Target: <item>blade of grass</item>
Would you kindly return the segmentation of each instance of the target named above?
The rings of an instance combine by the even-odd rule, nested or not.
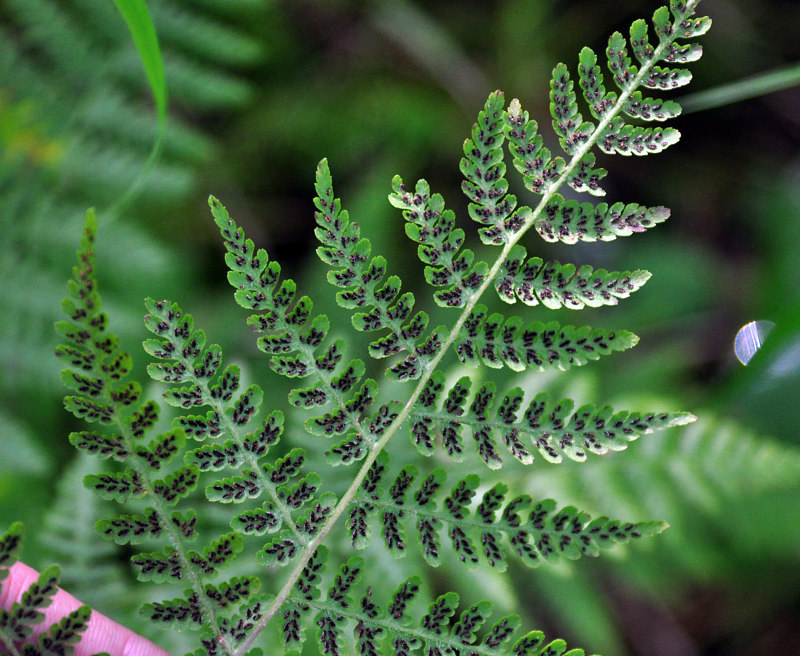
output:
[[[117,216],[133,199],[138,189],[160,156],[166,126],[167,110],[167,90],[163,62],[155,28],[145,0],[113,0],[127,25],[142,62],[155,104],[157,120],[157,130],[154,144],[139,176],[134,180],[126,191],[109,209],[111,216]]]
[[[147,6],[144,0],[114,0],[130,31],[143,65],[155,101],[160,134],[166,120],[167,92],[162,58],[156,32]]]
[[[732,83],[719,86],[700,92],[687,95],[677,100],[683,109],[682,114],[703,111],[753,98],[800,85],[800,63],[792,66],[738,80]]]

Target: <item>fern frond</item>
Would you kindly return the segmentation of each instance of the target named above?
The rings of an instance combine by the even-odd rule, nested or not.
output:
[[[19,522],[15,522],[6,530],[0,539],[0,581],[4,580],[8,575],[8,569],[18,560],[24,533],[23,525]]]
[[[474,263],[474,254],[469,248],[458,252],[465,240],[464,230],[455,227],[455,216],[453,212],[444,208],[444,200],[440,194],[431,194],[429,184],[424,180],[418,181],[413,193],[408,192],[400,176],[394,176],[392,183],[393,192],[389,197],[390,203],[403,211],[403,216],[406,220],[406,235],[419,244],[418,255],[421,261],[426,264],[425,279],[430,285],[447,288],[434,294],[434,301],[442,307],[463,307],[468,297],[485,281],[488,268],[485,262]]]
[[[556,368],[563,370],[584,364],[601,356],[631,348],[638,342],[638,337],[627,331],[615,331],[585,327],[562,326],[557,322],[533,322],[524,326],[521,317],[513,316],[507,319],[498,313],[489,314],[486,306],[479,304],[472,310],[463,324],[453,345],[462,363],[475,366],[480,362],[492,368],[499,368],[505,365],[518,372],[529,368],[541,370]]]
[[[519,521],[514,517],[514,509],[532,502],[523,498],[503,503],[506,491],[496,488],[487,493],[480,508],[482,519],[465,520],[432,509],[431,498],[441,484],[444,473],[440,470],[422,483],[417,493],[420,541],[431,562],[436,562],[440,550],[438,532],[445,523],[450,527],[456,548],[468,553],[479,540],[486,545],[485,558],[501,568],[505,557],[500,545],[504,533],[517,552],[534,561],[543,558],[555,561],[559,556],[578,557],[582,552],[595,554],[603,544],[659,532],[665,526],[658,522],[625,525],[602,518],[594,520],[572,508],[565,508],[556,514],[555,502],[549,501],[540,503],[529,516],[530,523],[542,526],[532,533],[511,527]],[[322,333],[313,346],[304,348],[301,338],[306,322],[323,326],[323,319],[311,317],[311,301],[302,297],[293,307],[294,286],[288,282],[278,283],[279,268],[268,263],[266,252],[259,251],[212,198],[215,217],[228,247],[227,261],[232,270],[230,278],[241,305],[263,311],[248,320],[272,340],[279,338],[284,345],[281,355],[273,357],[273,368],[283,374],[316,378],[318,387],[292,391],[290,398],[295,402],[321,391],[327,403],[327,382],[317,369],[328,375],[332,373],[327,362],[321,367],[314,350],[326,336]],[[319,559],[323,549],[318,542],[337,518],[348,510],[359,516],[358,490],[351,485],[348,495],[339,500],[329,516],[318,517],[313,541],[308,545],[278,597],[259,601],[259,628],[243,638],[240,651],[249,647],[254,635],[276,614],[281,613],[286,644],[299,647],[305,637],[302,627],[310,612],[309,599],[317,598]],[[292,561],[302,551],[285,531],[260,552],[259,561],[269,565]],[[320,421],[327,421],[333,433],[347,431],[346,418],[356,396],[337,411],[305,423],[311,434],[319,432]],[[355,228],[340,216],[334,205],[320,203],[337,229],[350,230],[341,242],[362,243]],[[166,394],[175,394],[175,405],[195,406],[202,395],[190,385]],[[348,271],[357,270],[354,261],[368,262],[369,248],[363,245],[358,257],[326,252],[335,263],[348,262]],[[179,331],[196,359],[201,362],[204,339],[194,338],[192,328]],[[181,366],[169,365],[160,376],[180,385],[191,365]],[[368,480],[380,450],[376,447],[370,451],[355,480]],[[190,606],[172,601],[164,613],[182,620],[193,612]],[[489,516],[502,507],[506,517],[498,525],[487,527]],[[295,586],[305,591],[301,608],[291,608]],[[325,645],[337,645],[332,624],[325,632]],[[297,306],[304,308],[299,326],[292,325],[287,318],[297,315]],[[160,561],[159,570],[168,571],[171,565],[162,555],[153,555]],[[237,479],[244,486],[235,488],[243,497],[250,496],[248,483]],[[389,504],[396,512],[404,500],[383,500],[379,504]],[[233,449],[214,455],[219,462],[232,456]],[[482,417],[481,401],[474,401],[473,406],[475,417]],[[350,415],[359,417],[369,407],[366,402]],[[164,348],[157,345],[146,348],[158,357]],[[396,431],[398,419],[387,419],[385,424]],[[170,353],[181,352],[182,343],[165,349]],[[410,482],[409,471],[404,470],[397,479]],[[328,246],[335,241],[326,233],[321,239]],[[389,541],[390,548],[402,539],[399,533]],[[355,274],[346,273],[343,278],[364,281]],[[428,380],[439,380],[442,374],[435,370]],[[372,300],[364,284],[361,298]],[[286,366],[291,357],[297,364],[289,371]],[[353,540],[364,543],[354,527]],[[323,184],[324,193],[330,194],[329,185]],[[369,381],[372,396],[376,383]],[[365,510],[361,519],[366,523],[368,514]],[[470,539],[469,534],[476,532],[481,536]],[[551,541],[558,541],[559,547],[551,547]],[[475,528],[483,522],[483,532]],[[291,288],[291,294],[280,291]]]
[[[540,217],[534,220],[535,229],[547,241],[563,241],[570,244],[579,241],[612,240],[619,236],[627,236],[636,232],[641,232],[667,219],[670,212],[664,207],[645,208],[635,204],[616,203],[610,207],[604,202],[594,206],[590,203],[580,203],[575,200],[566,200],[558,192],[545,193],[548,188],[557,189],[565,165],[562,158],[555,158],[551,164],[551,153],[544,145],[536,122],[530,119],[527,111],[523,110],[519,101],[515,98],[510,104],[504,117],[506,134],[514,166],[522,175],[525,187],[534,193],[550,196],[542,206]],[[565,181],[578,191],[585,191],[586,167],[594,162],[594,156],[590,151],[583,158],[574,164],[579,169],[575,176],[565,175]],[[613,107],[617,100],[605,97],[608,107]],[[600,135],[595,131],[595,140]]]
[[[41,610],[51,605],[58,588],[60,569],[54,565],[44,570],[39,576],[22,594],[19,599],[0,609],[0,650],[13,656],[70,656],[87,627],[92,610],[86,605],[77,608],[39,633],[35,647],[31,640],[34,632],[45,619]],[[8,577],[10,569],[18,560],[23,538],[23,525],[16,521],[0,537],[0,584]]]
[[[543,632],[533,631],[519,635],[520,619],[514,615],[498,618],[487,630],[483,630],[492,615],[492,605],[485,601],[471,605],[456,615],[460,604],[459,595],[453,592],[442,594],[428,604],[426,612],[420,615],[417,609],[420,605],[421,578],[413,577],[403,582],[394,592],[387,606],[383,608],[377,603],[371,586],[361,593],[358,589],[366,563],[360,557],[352,557],[340,566],[333,580],[327,584],[325,574],[328,552],[321,547],[287,600],[287,609],[283,616],[282,636],[289,649],[300,650],[309,632],[308,628],[312,621],[318,628],[316,640],[321,653],[338,654],[351,652],[376,656],[390,650],[397,654],[410,654],[422,650],[427,654],[466,653],[483,656],[497,656],[510,653],[520,656],[539,656],[563,654],[567,645],[562,639],[547,643]],[[583,656],[583,649],[569,650],[570,656]],[[355,645],[345,636],[353,633]]]
[[[431,566],[439,566],[442,536],[446,534],[458,559],[472,570],[485,563],[500,571],[506,571],[506,550],[501,545],[506,542],[516,556],[529,567],[537,567],[541,561],[556,562],[562,557],[576,559],[584,555],[597,556],[601,549],[636,538],[655,535],[667,528],[664,522],[623,523],[602,517],[595,519],[571,506],[556,510],[556,502],[551,499],[535,502],[529,495],[519,495],[507,500],[508,487],[501,482],[484,491],[474,511],[470,510],[482,481],[473,473],[455,483],[448,494],[444,496],[447,475],[444,469],[436,469],[422,479],[416,465],[406,465],[392,480],[388,475],[389,458],[383,452],[376,460],[355,497],[349,515],[348,529],[354,548],[366,548],[374,526],[378,525],[387,548],[395,556],[403,556],[407,548],[406,525],[412,524],[425,559]]]
[[[588,203],[579,203],[574,200],[565,200],[560,194],[554,194],[544,208],[542,218],[536,221],[535,229],[544,240],[550,242],[560,241],[564,243],[571,244],[581,241],[609,241],[621,236],[627,236],[644,231],[666,220],[669,216],[669,209],[662,207],[646,208],[635,203],[626,204],[619,202],[610,206],[604,202],[594,206]]]
[[[246,535],[282,532],[280,537],[265,546],[260,555],[265,563],[287,564],[292,555],[305,549],[336,500],[331,493],[317,495],[321,480],[316,473],[302,474],[306,455],[302,449],[294,449],[272,463],[265,461],[269,451],[280,439],[284,416],[278,411],[271,412],[255,431],[251,424],[258,413],[264,396],[260,387],[254,385],[239,393],[240,371],[234,364],[221,371],[222,353],[217,345],[205,346],[206,339],[203,331],[195,330],[192,317],[184,314],[176,304],[147,300],[148,312],[145,324],[158,338],[144,342],[144,349],[161,362],[149,365],[148,370],[152,378],[174,385],[163,396],[169,404],[186,409],[210,408],[205,416],[179,416],[173,422],[178,431],[190,430],[195,439],[215,438],[214,442],[189,451],[184,457],[189,467],[201,472],[233,471],[233,475],[216,479],[206,485],[205,494],[209,501],[238,504],[253,499],[264,499],[260,507],[249,509],[230,520],[233,529]],[[306,507],[312,508],[313,521],[296,513]]]
[[[323,160],[317,170],[315,206],[319,209],[315,214],[319,227],[315,232],[322,246],[317,249],[318,256],[328,265],[339,268],[329,272],[328,281],[345,290],[337,293],[337,301],[342,307],[360,309],[353,317],[353,326],[360,331],[390,330],[388,334],[370,343],[370,355],[378,359],[406,352],[405,360],[388,369],[392,376],[401,380],[418,378],[426,364],[434,356],[437,340],[437,330],[425,337],[430,317],[423,311],[412,315],[415,299],[411,292],[401,294],[401,280],[396,276],[386,277],[386,259],[380,256],[370,259],[371,247],[369,240],[362,238],[358,224],[350,221],[347,211],[341,209],[341,201],[334,197],[331,177],[327,161]]]
[[[526,249],[517,243],[510,251],[494,284],[502,300],[513,303],[518,297],[530,306],[541,302],[554,310],[562,306],[578,310],[585,306],[611,305],[640,288],[651,275],[647,271],[621,272],[594,271],[588,264],[576,269],[575,265],[552,261],[545,264],[539,257],[526,260]],[[462,299],[458,287],[461,274],[472,260],[471,252],[459,259],[453,259],[464,240],[464,231],[454,228],[454,213],[443,209],[443,199],[437,194],[431,195],[427,181],[419,180],[413,195],[407,193],[401,179],[395,176],[390,202],[402,210],[407,222],[406,231],[410,238],[419,243],[418,254],[423,263],[434,265],[426,268],[426,278],[430,284],[449,287],[443,292],[437,292],[435,298],[441,306],[461,305]],[[557,241],[552,236],[557,233],[562,241],[573,243],[578,240],[608,239],[642,230],[641,225],[651,226],[667,218],[668,212],[662,208],[643,210],[637,205],[615,204],[610,212],[601,204],[596,210],[588,203],[581,206],[569,200],[560,205],[556,199],[547,208],[549,223],[537,224],[537,229],[547,241]],[[471,279],[462,283],[470,289],[486,266],[475,266]],[[521,208],[527,217],[531,208]],[[551,227],[560,218],[558,229]],[[513,231],[512,226],[506,226],[506,231]],[[559,212],[565,203],[568,207]],[[515,224],[522,220],[519,216]]]
[[[78,448],[123,461],[129,469],[86,476],[85,484],[101,497],[122,502],[145,498],[150,504],[138,515],[125,514],[98,523],[97,528],[108,537],[122,543],[132,543],[160,538],[170,545],[158,551],[136,554],[131,561],[141,580],[186,582],[191,585],[186,594],[199,600],[204,627],[224,643],[228,637],[220,633],[219,617],[203,583],[232,560],[242,548],[241,537],[236,534],[224,535],[199,551],[188,548],[197,535],[195,515],[169,509],[189,496],[198,483],[200,470],[194,463],[176,466],[170,462],[182,452],[186,437],[181,426],[157,436],[146,447],[141,440],[155,428],[159,407],[152,401],[141,402],[141,389],[138,384],[124,381],[131,367],[131,357],[120,349],[118,337],[108,332],[108,320],[101,307],[94,271],[94,240],[96,221],[91,210],[87,215],[84,235],[78,255],[79,264],[69,285],[70,298],[65,299],[63,308],[70,320],[58,323],[57,330],[67,343],[58,347],[56,355],[69,363],[61,376],[67,386],[79,393],[65,398],[65,406],[80,418],[106,426],[111,433],[85,432],[72,434],[71,440]],[[174,344],[166,338],[160,341],[162,357],[176,355],[191,362],[199,355],[201,335],[192,333],[190,323],[182,322],[178,311],[177,326],[151,319],[147,325],[165,332],[170,328],[182,339],[180,352],[174,354]],[[175,404],[194,405],[195,395],[202,401],[201,389],[196,386],[166,397]],[[228,391],[221,383],[215,389],[215,395],[222,396]],[[168,371],[178,379],[178,364]],[[232,411],[220,414],[227,419],[233,415]],[[149,350],[157,350],[152,342],[147,342]],[[206,371],[206,380],[214,375]],[[221,374],[223,381],[230,371]]]
[[[330,464],[350,464],[365,457],[370,446],[382,437],[385,416],[393,416],[387,407],[380,408],[372,418],[365,414],[374,399],[376,383],[370,379],[361,380],[365,370],[363,361],[356,359],[343,363],[344,344],[341,340],[325,341],[331,324],[325,315],[312,317],[312,301],[305,295],[294,301],[297,286],[290,278],[279,283],[280,265],[270,261],[265,250],[256,248],[217,200],[212,198],[210,202],[215,220],[221,231],[227,249],[226,260],[230,268],[229,282],[236,289],[235,298],[241,306],[262,312],[249,317],[248,324],[263,335],[258,340],[258,349],[273,355],[269,363],[274,371],[289,378],[311,378],[315,386],[296,390],[289,396],[293,406],[310,409],[331,403],[337,408],[323,415],[309,419],[305,425],[311,433],[324,436],[345,435],[344,439],[326,451]],[[369,241],[354,238],[358,226],[349,226],[346,219],[338,216],[331,220],[333,230],[347,229],[352,235],[340,238],[344,249],[356,243],[367,255],[351,255],[347,261],[365,261],[369,251]],[[376,258],[366,286],[373,293],[375,283],[382,278],[380,258]],[[384,310],[401,321],[405,318],[400,309],[402,299],[392,311],[385,308],[393,296],[391,291],[385,291],[382,298]],[[321,165],[318,171],[318,186],[324,189],[325,166]],[[396,283],[390,279],[385,287],[393,291]],[[317,217],[322,220],[322,211]]]
[[[518,243],[510,252],[495,282],[495,288],[500,298],[507,303],[514,303],[518,299],[527,305],[534,306],[540,303],[551,309],[565,308],[578,310],[583,308],[618,304],[619,300],[625,298],[642,287],[651,276],[650,272],[642,270],[618,272],[609,272],[586,265],[578,267],[572,264],[563,264],[555,259],[546,263],[536,256],[525,260],[527,253]]]
[[[495,92],[490,95],[473,128],[471,138],[466,140],[463,147],[465,156],[461,159],[460,167],[465,179],[462,183],[462,191],[471,201],[468,207],[470,218],[479,223],[492,226],[479,229],[479,234],[483,242],[489,244],[499,244],[505,242],[505,233],[513,232],[518,228],[522,218],[513,214],[517,204],[516,196],[507,193],[509,184],[505,178],[506,167],[502,157],[502,147],[504,136],[502,128],[503,98],[501,93]]]
[[[640,413],[614,410],[607,406],[584,405],[575,410],[573,400],[551,401],[546,393],[537,394],[522,411],[524,392],[518,387],[505,394],[494,412],[490,412],[497,398],[496,384],[485,382],[467,405],[472,383],[470,377],[461,377],[445,395],[445,375],[437,371],[430,378],[414,409],[409,414],[410,430],[414,443],[422,454],[429,455],[433,452],[435,440],[439,437],[443,448],[453,459],[462,460],[465,447],[462,437],[463,430],[466,426],[472,434],[479,454],[490,468],[499,468],[502,463],[497,448],[497,438],[501,439],[514,457],[524,464],[532,462],[531,446],[537,449],[546,460],[552,463],[561,463],[563,456],[576,461],[585,461],[590,453],[599,455],[627,448],[628,443],[645,434],[694,421],[695,417],[689,413]]]
[[[482,296],[493,286],[505,300],[550,308],[612,305],[644,284],[647,272],[614,272],[530,258],[519,241],[533,227],[549,240],[604,240],[642,230],[666,218],[666,210],[635,205],[577,204],[558,195],[564,187],[599,195],[605,171],[597,167],[593,148],[616,152],[656,152],[678,138],[672,128],[627,126],[621,117],[627,108],[652,116],[659,101],[643,98],[638,87],[683,82],[685,73],[654,65],[661,59],[694,57],[698,50],[675,45],[676,31],[702,33],[705,23],[690,18],[697,2],[674,2],[654,16],[660,43],[650,47],[637,23],[632,30],[637,67],[612,35],[607,55],[620,93],[607,92],[591,52],[581,53],[580,83],[596,124],[584,120],[567,66],[556,66],[551,85],[552,124],[566,157],[553,156],[516,100],[505,110],[502,93],[491,94],[465,147],[461,163],[470,216],[495,259],[478,262],[442,198],[421,179],[410,193],[396,177],[389,203],[401,209],[437,303],[454,321],[434,328],[401,283],[334,196],[328,162],[321,162],[316,174],[316,237],[340,306],[352,311],[355,330],[382,333],[368,348],[373,359],[395,357],[382,384],[366,376],[366,363],[346,357],[344,340],[331,337],[331,323],[262,250],[256,247],[213,196],[208,202],[224,242],[228,279],[274,372],[303,383],[288,394],[291,406],[310,411],[305,433],[339,440],[325,451],[328,465],[351,465],[348,484],[334,495],[318,472],[307,470],[307,450],[292,443],[273,449],[283,435],[284,415],[277,410],[261,416],[265,393],[257,384],[243,389],[239,367],[223,364],[223,353],[175,302],[146,300],[150,377],[166,386],[163,398],[180,413],[167,431],[158,427],[159,409],[128,376],[132,361],[108,330],[95,285],[93,261],[94,220],[90,213],[69,298],[63,306],[70,319],[57,326],[66,343],[57,352],[69,364],[61,378],[73,393],[64,403],[76,416],[98,426],[70,437],[77,448],[124,464],[85,479],[99,496],[125,503],[125,512],[98,522],[97,529],[119,543],[144,545],[130,560],[142,580],[186,585],[184,594],[147,605],[149,620],[200,629],[201,653],[245,656],[268,625],[277,624],[287,651],[300,651],[312,620],[318,628],[317,642],[324,653],[380,653],[390,639],[395,652],[502,654],[562,654],[567,646],[533,631],[510,642],[519,620],[503,617],[479,637],[491,609],[486,601],[471,605],[455,620],[460,598],[450,591],[435,599],[417,622],[413,604],[420,588],[417,578],[404,582],[384,609],[358,583],[366,562],[354,556],[329,575],[324,541],[345,517],[353,545],[364,548],[371,531],[379,530],[391,552],[405,551],[405,520],[411,520],[426,561],[438,564],[445,531],[458,558],[470,567],[484,564],[502,571],[511,552],[528,564],[597,554],[604,547],[664,530],[664,522],[621,523],[511,491],[505,482],[479,492],[480,477],[470,473],[447,485],[442,468],[423,475],[411,464],[389,479],[386,446],[407,424],[420,451],[429,456],[439,435],[444,449],[459,459],[465,450],[463,431],[467,426],[486,465],[500,467],[499,440],[521,462],[530,463],[534,447],[551,463],[621,449],[640,435],[695,419],[687,413],[633,413],[535,395],[523,409],[524,393],[515,386],[497,404],[497,384],[487,380],[472,394],[473,378],[463,377],[446,390],[445,357],[455,352],[461,362],[515,370],[571,367],[636,344],[631,332],[530,321],[490,312]],[[246,571],[222,580],[220,572],[245,551],[255,536],[258,565],[286,567],[274,590],[259,594],[259,580]],[[201,509],[193,507],[194,489],[205,486],[205,500],[227,505],[232,530],[200,539]],[[536,208],[520,206],[508,190],[503,146],[507,143],[529,189],[540,196]],[[414,380],[397,402],[396,384]],[[355,645],[342,636],[354,630]]]

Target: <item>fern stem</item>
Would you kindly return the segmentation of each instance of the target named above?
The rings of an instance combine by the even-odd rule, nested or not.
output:
[[[674,37],[661,39],[648,63],[641,66],[637,74],[625,88],[620,90],[620,95],[614,106],[598,123],[589,137],[578,147],[558,178],[546,187],[538,203],[527,222],[523,223],[504,245],[499,255],[482,282],[475,290],[465,304],[457,321],[433,357],[424,364],[424,368],[416,386],[398,415],[365,457],[352,482],[337,504],[325,524],[308,544],[308,548],[301,556],[267,610],[233,656],[241,656],[251,647],[256,638],[289,597],[294,586],[306,565],[352,501],[376,458],[409,417],[423,390],[442,359],[456,340],[462,328],[478,302],[497,276],[512,249],[535,223],[557,191],[562,187],[611,121],[621,113],[627,101],[675,38]],[[694,12],[699,0],[687,2],[684,15],[688,17]]]

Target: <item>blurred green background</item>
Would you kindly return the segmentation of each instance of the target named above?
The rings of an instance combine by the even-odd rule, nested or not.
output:
[[[89,529],[101,508],[78,485],[87,464],[76,460],[65,436],[77,426],[62,409],[54,330],[87,206],[99,211],[98,269],[106,310],[144,377],[143,297],[176,299],[250,376],[277,392],[287,385],[270,377],[227,287],[221,247],[205,201],[213,193],[323,311],[340,317],[313,251],[313,175],[318,160],[329,158],[337,193],[375,247],[413,290],[422,273],[398,215],[385,201],[395,172],[410,183],[424,176],[461,218],[467,216],[458,168],[461,146],[489,92],[497,88],[522,101],[551,143],[547,98],[550,70],[560,60],[574,67],[583,44],[601,52],[610,33],[655,10],[656,0],[524,0],[447,2],[443,0],[164,0],[149,3],[163,51],[171,106],[162,157],[140,186],[137,200],[118,217],[107,210],[138,177],[157,129],[151,98],[134,45],[113,3],[103,0],[5,0],[0,6],[0,458],[0,527],[20,518],[29,528],[28,562],[40,567],[54,558],[65,565],[67,581],[76,594],[122,620],[139,599],[128,594],[124,555],[107,547]],[[459,587],[469,599],[488,594],[499,609],[520,612],[529,624],[593,653],[662,656],[796,654],[800,643],[800,287],[800,90],[793,88],[754,99],[686,114],[675,121],[684,138],[665,154],[648,158],[603,157],[609,199],[672,207],[669,222],[633,239],[571,247],[526,241],[530,253],[610,269],[646,268],[655,274],[643,290],[617,308],[556,314],[560,320],[633,329],[641,338],[638,348],[564,375],[530,375],[521,386],[629,409],[687,409],[701,417],[697,425],[644,437],[627,451],[581,465],[510,467],[497,474],[516,490],[626,519],[666,519],[673,527],[659,538],[585,562],[473,581],[452,563],[433,573],[430,589]],[[800,2],[705,0],[699,9],[714,19],[689,94],[800,62]],[[732,355],[737,328],[757,318],[777,324],[765,347],[746,369]],[[417,564],[408,560],[380,562],[393,579]],[[522,308],[525,318],[542,319],[547,310]],[[414,457],[406,443],[395,447],[395,457]],[[417,283],[419,303],[431,296]]]

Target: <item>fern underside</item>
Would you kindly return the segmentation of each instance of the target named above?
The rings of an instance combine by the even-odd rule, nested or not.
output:
[[[33,639],[34,632],[46,617],[41,611],[52,603],[57,592],[60,573],[58,566],[51,566],[43,571],[21,594],[19,600],[0,607],[0,652],[17,656],[49,656],[59,654],[65,655],[72,654],[75,646],[88,627],[91,610],[88,606],[81,606],[43,630],[37,631],[38,639]],[[13,565],[17,562],[23,539],[23,526],[18,522],[11,525],[7,531],[0,536],[0,582],[7,578]]]
[[[597,555],[601,549],[661,532],[667,525],[656,520],[634,523],[599,517],[512,491],[505,484],[485,485],[477,472],[449,481],[445,469],[410,464],[394,469],[386,446],[406,430],[419,453],[469,461],[469,435],[480,459],[491,469],[502,468],[504,448],[512,458],[529,465],[537,455],[553,464],[621,450],[641,435],[695,420],[689,413],[627,411],[552,399],[543,392],[527,399],[519,386],[500,394],[493,380],[477,385],[469,375],[453,380],[443,358],[453,354],[459,364],[520,372],[572,368],[634,346],[638,338],[633,333],[526,320],[490,310],[491,287],[503,303],[574,309],[618,304],[648,281],[647,271],[611,271],[531,257],[520,241],[532,229],[549,242],[607,241],[647,230],[668,218],[668,209],[633,204],[579,203],[560,194],[566,188],[600,197],[605,170],[596,166],[595,147],[608,154],[639,155],[659,152],[679,139],[674,128],[633,126],[628,119],[661,122],[679,113],[677,103],[644,97],[641,88],[667,90],[688,83],[689,73],[672,65],[697,59],[701,48],[676,41],[703,35],[711,21],[692,17],[698,1],[673,1],[652,16],[658,43],[650,45],[646,21],[635,21],[630,32],[631,60],[622,34],[612,34],[606,54],[616,91],[607,91],[595,53],[581,50],[577,82],[593,121],[584,120],[568,68],[560,63],[554,70],[550,94],[553,128],[566,157],[553,156],[517,99],[505,107],[502,92],[491,93],[463,150],[463,188],[482,243],[500,248],[492,263],[477,261],[453,215],[423,179],[410,189],[396,176],[388,202],[400,209],[438,306],[453,314],[450,325],[430,326],[430,318],[372,247],[334,195],[327,161],[320,162],[315,180],[318,253],[356,330],[377,333],[367,352],[375,359],[390,358],[384,383],[367,378],[364,360],[347,358],[344,341],[330,337],[331,321],[318,313],[263,249],[257,249],[214,197],[210,209],[224,241],[229,282],[275,372],[305,381],[288,395],[290,406],[311,413],[305,421],[309,449],[325,442],[328,465],[352,468],[348,486],[338,497],[308,465],[305,450],[283,436],[285,417],[279,409],[261,413],[265,395],[257,384],[243,389],[239,367],[224,364],[222,352],[174,302],[147,300],[145,351],[154,359],[147,372],[166,387],[164,401],[177,410],[170,429],[160,432],[158,404],[142,399],[141,385],[127,381],[132,361],[109,332],[96,287],[94,263],[95,218],[90,211],[65,311],[69,318],[56,326],[64,341],[57,354],[69,364],[61,376],[73,393],[64,403],[73,414],[99,427],[69,436],[76,448],[126,464],[86,478],[87,487],[122,504],[126,512],[97,522],[98,531],[120,544],[145,545],[131,560],[140,580],[179,583],[187,589],[182,597],[146,605],[145,612],[153,621],[192,626],[201,632],[199,654],[244,655],[253,651],[265,628],[274,625],[288,652],[301,649],[311,622],[318,626],[317,641],[323,653],[376,653],[562,654],[567,646],[536,631],[520,634],[516,615],[490,621],[491,605],[484,600],[462,609],[456,592],[441,594],[419,615],[421,577],[410,577],[389,596],[372,590],[369,561],[354,555],[326,571],[333,548],[322,543],[336,527],[360,550],[377,534],[393,556],[405,554],[412,532],[426,562],[435,567],[447,548],[469,569],[493,567],[502,572],[513,557],[528,565]],[[204,514],[195,491],[203,485],[207,501],[238,505],[227,531],[198,546]],[[249,568],[224,581],[217,574],[249,545],[258,543],[257,563],[271,568],[263,580]],[[526,188],[538,198],[534,207],[519,206],[506,181],[502,147],[506,146]]]

